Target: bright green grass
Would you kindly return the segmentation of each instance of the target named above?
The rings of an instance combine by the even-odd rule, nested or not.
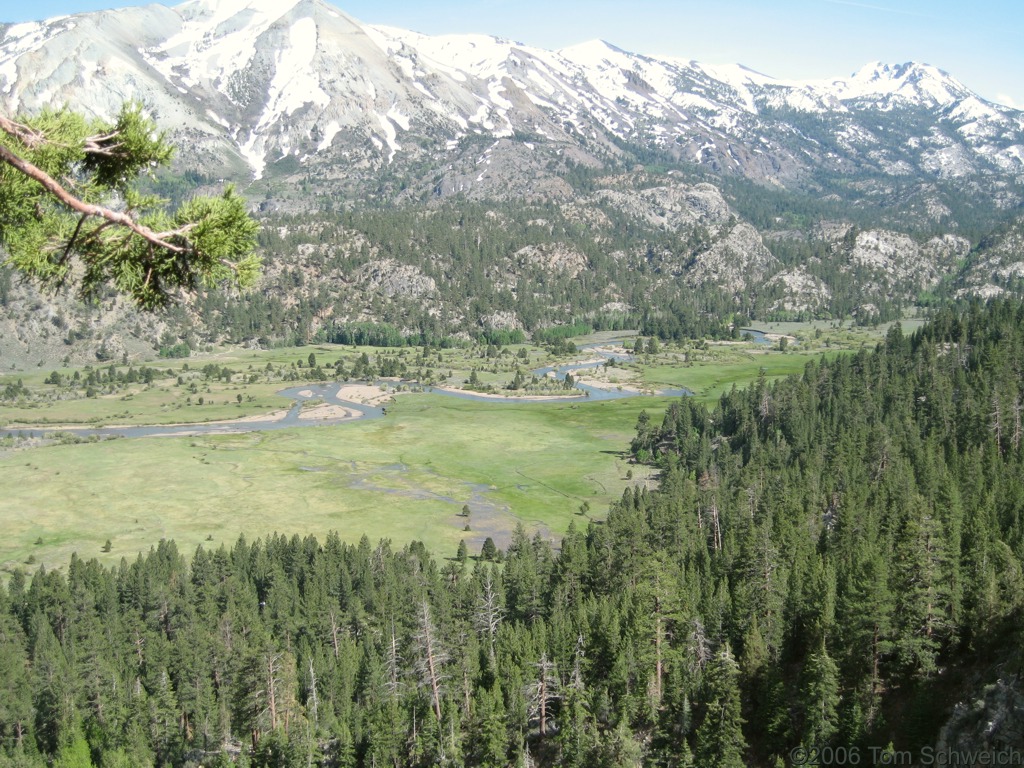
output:
[[[195,423],[238,418],[292,407],[293,401],[276,394],[280,389],[302,383],[218,384],[201,385],[197,394],[191,394],[185,387],[177,387],[165,379],[148,388],[141,384],[133,386],[130,391],[99,395],[93,398],[60,399],[30,403],[23,406],[7,405],[0,412],[0,425],[85,425],[96,426],[113,425]],[[243,402],[238,404],[236,394],[243,394]],[[198,405],[199,396],[203,398],[204,404]]]
[[[477,486],[484,486],[486,500],[509,510],[476,522],[507,533],[519,519],[531,529],[543,529],[558,537],[568,526],[585,500],[599,516],[628,484],[624,456],[640,409],[656,414],[668,401],[645,398],[599,403],[496,404],[461,401],[439,396],[401,396],[385,418],[334,426],[230,435],[172,438],[118,439],[94,444],[60,445],[10,453],[0,459],[0,563],[6,571],[30,559],[54,568],[65,564],[73,551],[111,563],[149,548],[161,538],[174,538],[185,553],[199,544],[232,543],[242,531],[249,539],[275,532],[324,535],[334,529],[346,540],[389,538],[400,544],[418,538],[442,556],[455,552],[466,521],[457,515]],[[108,538],[114,547],[108,555],[100,551]]]
[[[809,360],[820,359],[822,353],[791,353],[779,354],[758,352],[737,347],[733,348],[713,348],[692,363],[672,365],[654,365],[643,369],[643,379],[646,384],[653,386],[687,387],[700,400],[707,403],[715,401],[734,385],[741,387],[758,378],[763,369],[766,377],[770,380],[793,374],[801,373]]]
[[[9,570],[30,559],[51,567],[64,565],[73,551],[111,563],[149,548],[162,537],[175,539],[186,553],[198,544],[232,543],[242,531],[252,539],[275,531],[322,536],[333,529],[349,541],[387,537],[400,544],[417,538],[441,556],[455,552],[459,539],[506,535],[518,521],[558,537],[575,518],[583,501],[599,517],[630,483],[643,480],[648,470],[627,465],[624,457],[640,410],[658,420],[668,398],[641,398],[604,402],[494,403],[416,394],[401,396],[383,420],[236,435],[112,440],[96,444],[58,445],[0,454],[0,567]],[[401,355],[402,350],[367,350],[321,345],[259,352],[232,350],[187,360],[156,364],[176,374],[151,388],[97,398],[60,401],[25,409],[5,408],[0,420],[153,424],[232,418],[287,407],[292,402],[273,393],[302,382],[199,383],[205,405],[184,406],[188,388],[174,386],[177,377],[213,361],[245,373],[305,360],[312,351],[322,366],[363,354]],[[814,328],[769,330],[809,336],[785,355],[752,345],[714,345],[702,351],[672,349],[632,367],[648,387],[684,386],[708,403],[733,386],[744,386],[764,372],[770,378],[801,372],[807,361],[824,352],[824,342],[849,349],[873,342],[881,336],[833,330],[814,340]],[[474,367],[496,366],[507,372],[515,363],[509,359],[483,360],[475,350],[444,350],[434,370],[453,370],[452,384]],[[493,511],[470,517],[470,534],[458,512],[480,492]],[[549,362],[547,353],[532,349],[530,368]],[[27,385],[40,388],[44,371],[25,377]],[[108,555],[100,551],[108,538],[114,547]],[[637,474],[633,481],[625,480],[628,468]],[[417,351],[405,350],[410,364]],[[504,375],[482,372],[498,381]],[[243,393],[242,408],[233,400]]]
[[[93,426],[148,424],[197,423],[265,414],[268,410],[287,409],[293,402],[275,394],[282,389],[304,385],[310,353],[314,355],[329,377],[336,360],[343,359],[349,370],[363,353],[372,359],[394,356],[406,362],[413,377],[416,371],[432,369],[443,385],[461,388],[473,369],[477,369],[480,383],[501,391],[512,379],[517,366],[525,370],[559,362],[545,351],[529,346],[530,357],[523,361],[513,355],[520,347],[510,348],[509,354],[494,358],[482,358],[475,348],[444,350],[430,355],[430,364],[417,364],[418,348],[381,349],[335,345],[314,345],[259,351],[228,349],[183,360],[158,360],[135,364],[136,370],[144,365],[161,372],[153,385],[131,384],[112,393],[99,392],[96,397],[85,397],[81,386],[73,392],[43,382],[53,368],[0,376],[0,387],[21,380],[35,394],[31,400],[0,406],[0,426],[88,425]],[[208,364],[231,368],[235,372],[234,381],[206,380],[199,371]],[[281,381],[281,370],[298,375],[298,381]],[[63,377],[70,377],[76,369],[57,368]],[[267,381],[265,367],[274,367],[273,380]],[[260,379],[254,384],[247,383],[251,374]],[[125,372],[129,366],[115,365],[116,370]],[[78,368],[84,382],[88,370]],[[93,366],[105,371],[110,365]]]

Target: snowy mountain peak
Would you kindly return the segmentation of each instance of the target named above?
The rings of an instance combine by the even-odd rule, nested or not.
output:
[[[303,0],[189,0],[173,8],[181,17],[189,21],[203,21],[209,25],[215,25],[238,16],[249,18],[258,16],[278,18],[289,12]]]
[[[783,82],[737,64],[715,65],[628,52],[602,39],[550,51],[483,34],[430,36],[390,27],[364,25],[322,0],[190,0],[172,9],[153,5],[0,28],[0,111],[36,110],[64,102],[91,114],[110,117],[126,98],[142,99],[160,121],[183,137],[197,163],[219,164],[225,175],[264,175],[272,165],[284,170],[340,161],[374,169],[409,160],[428,163],[491,141],[491,148],[473,157],[473,171],[441,190],[460,191],[488,181],[487,170],[503,141],[517,151],[558,158],[571,151],[576,163],[619,155],[624,146],[645,146],[722,172],[741,173],[779,183],[798,178],[817,163],[838,164],[820,148],[829,145],[849,154],[851,168],[872,167],[886,173],[908,173],[907,146],[916,152],[923,172],[950,175],[973,173],[983,167],[1018,173],[1024,168],[1021,113],[987,104],[946,73],[928,64],[872,62],[844,80]],[[961,137],[953,147],[932,136],[878,137],[877,111],[914,110],[916,124],[945,119]],[[807,137],[802,112],[833,116],[829,135]],[[891,152],[879,146],[895,141]]]
[[[885,99],[897,97],[929,107],[946,106],[973,95],[965,86],[947,73],[931,65],[914,62],[893,65],[875,62],[864,66],[840,87],[840,99],[878,98]]]
[[[596,39],[559,49],[556,53],[568,60],[583,66],[606,66],[613,64],[631,63],[630,58],[636,58],[638,54],[632,54],[602,39]]]
[[[557,53],[564,55],[578,55],[582,56],[588,54],[598,56],[612,54],[628,54],[629,52],[603,39],[595,38],[558,49]]]

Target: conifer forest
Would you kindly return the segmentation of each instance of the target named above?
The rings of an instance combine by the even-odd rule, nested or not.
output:
[[[710,768],[820,764],[927,755],[937,745],[999,746],[1021,736],[1020,702],[997,686],[1021,674],[1024,531],[1024,303],[997,301],[943,309],[911,336],[894,327],[876,349],[809,362],[802,374],[726,393],[711,409],[688,397],[674,402],[660,421],[641,414],[630,449],[635,461],[658,466],[658,482],[629,488],[603,521],[572,527],[557,548],[519,528],[508,548],[476,558],[430,554],[422,545],[281,535],[184,553],[170,540],[113,568],[75,557],[65,571],[16,572],[0,595],[0,764],[14,766],[567,766],[698,766]],[[949,715],[950,701],[982,689],[977,704]]]

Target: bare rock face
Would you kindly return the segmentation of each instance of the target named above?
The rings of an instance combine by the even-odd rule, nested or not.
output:
[[[485,328],[491,330],[523,330],[523,325],[516,312],[499,310],[491,313],[481,318],[481,325]]]
[[[960,295],[977,295],[985,298],[1001,294],[1011,287],[1018,286],[1024,279],[1024,218],[1020,218],[1005,231],[994,237],[990,238],[980,246],[965,274]]]
[[[573,278],[589,267],[589,262],[586,256],[570,246],[557,243],[527,246],[515,252],[511,258],[513,271],[519,273],[525,269],[538,269],[544,272],[553,273],[565,273]]]
[[[963,237],[951,234],[933,237],[924,243],[921,249],[923,255],[939,265],[946,266],[954,264],[959,260],[967,257],[971,250],[970,241]]]
[[[957,704],[951,717],[941,730],[935,750],[935,756],[973,754],[1014,751],[1019,755],[1024,749],[1024,692],[1018,679],[1001,679],[984,687],[968,700]],[[976,764],[1000,764],[990,761]],[[956,764],[948,760],[944,764]]]
[[[921,245],[909,236],[891,231],[874,229],[859,233],[850,254],[851,264],[872,269],[891,281],[913,284],[919,288],[931,287],[954,268],[958,259],[963,258],[970,251],[970,244],[965,238],[949,235],[934,238]]]
[[[778,286],[784,293],[784,298],[777,302],[773,309],[780,309],[788,311],[814,311],[826,306],[832,294],[828,286],[819,278],[809,274],[802,266],[780,272],[769,279],[766,284],[769,288]]]
[[[675,231],[696,226],[704,226],[714,232],[727,224],[733,214],[719,190],[711,184],[704,183],[692,186],[681,184],[669,186],[661,186],[634,191],[602,190],[595,195],[596,200],[609,203],[623,212],[659,228]]]
[[[383,259],[370,262],[359,268],[354,275],[355,282],[365,290],[382,294],[389,297],[402,297],[419,298],[437,293],[437,287],[434,279],[426,275],[417,267],[410,265],[404,265],[392,259]]]
[[[159,344],[158,340],[167,327],[167,318],[161,314],[143,312],[122,301],[105,302],[101,305],[85,305],[67,292],[43,292],[28,282],[16,281],[6,295],[0,316],[0,359],[6,369],[16,370],[56,364],[58,360],[77,365],[92,364],[109,360],[120,363],[126,357],[130,362],[152,358]]]
[[[698,255],[686,278],[687,283],[695,286],[705,283],[719,285],[734,294],[758,285],[779,267],[778,261],[765,246],[757,230],[747,223],[739,223],[723,238],[719,240],[708,250]]]
[[[571,149],[554,151],[548,146],[503,137],[484,144],[477,142],[456,142],[443,167],[430,181],[430,187],[420,186],[411,188],[400,200],[419,198],[442,199],[458,195],[471,199],[506,200],[570,200],[574,195],[573,188],[557,173],[565,169],[564,163],[568,159],[585,163],[593,163],[584,153]]]
[[[894,277],[905,278],[914,274],[914,270],[919,254],[916,243],[907,235],[877,230],[871,230],[859,234],[850,256],[853,263],[886,272]]]

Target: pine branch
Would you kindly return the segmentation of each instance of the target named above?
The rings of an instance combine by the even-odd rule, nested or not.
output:
[[[84,202],[70,193],[53,178],[37,167],[19,157],[4,146],[0,144],[0,159],[37,182],[67,207],[86,216],[97,216],[118,225],[125,227],[148,242],[162,249],[177,254],[194,250],[193,246],[179,246],[170,242],[170,238],[183,235],[191,229],[191,225],[167,232],[157,233],[148,228],[137,223],[128,215],[103,206]]]
[[[59,286],[69,277],[71,257],[79,255],[85,267],[81,290],[87,296],[100,285],[111,283],[147,310],[171,303],[178,289],[189,291],[227,279],[243,287],[254,284],[259,272],[259,258],[253,253],[258,226],[244,210],[244,201],[229,188],[218,198],[194,197],[172,213],[159,210],[164,201],[138,193],[133,184],[139,174],[169,162],[173,149],[143,115],[141,105],[128,103],[114,125],[88,125],[82,117],[66,111],[44,114],[37,127],[0,116],[0,168],[13,183],[0,191],[7,202],[5,219],[0,222],[0,238],[14,267],[43,282]],[[125,204],[109,204],[103,195]]]
[[[44,135],[42,133],[27,126],[0,115],[0,129],[9,136],[29,148],[32,149],[46,142]]]

